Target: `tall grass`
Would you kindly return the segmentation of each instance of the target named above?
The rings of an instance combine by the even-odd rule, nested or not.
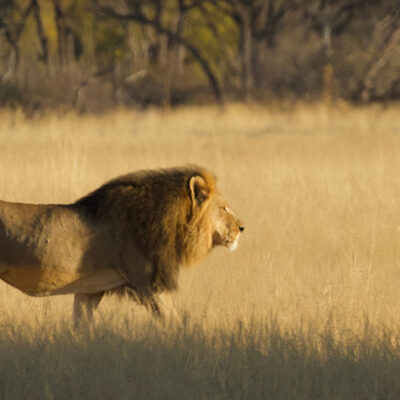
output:
[[[184,108],[166,113],[154,110],[142,112],[120,110],[103,116],[46,115],[29,119],[15,112],[1,112],[0,117],[0,198],[15,201],[44,203],[72,201],[112,177],[132,170],[195,163],[208,167],[218,175],[220,189],[247,227],[239,247],[234,254],[218,249],[194,269],[182,272],[179,292],[175,297],[178,310],[183,316],[183,326],[159,327],[140,307],[108,297],[101,304],[93,328],[79,334],[72,333],[70,320],[72,297],[66,296],[38,299],[28,297],[5,285],[0,285],[0,398],[65,399],[99,398],[292,399],[396,399],[400,397],[399,371],[400,317],[400,182],[396,174],[400,169],[400,137],[399,108],[298,106],[288,110],[251,106],[231,105],[222,111],[216,108]]]

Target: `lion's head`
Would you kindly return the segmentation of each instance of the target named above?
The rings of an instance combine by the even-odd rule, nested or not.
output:
[[[141,171],[114,179],[79,201],[95,218],[108,218],[112,215],[119,229],[127,232],[127,237],[132,238],[138,247],[154,266],[153,284],[159,291],[176,289],[179,269],[182,265],[190,266],[201,260],[216,246],[221,245],[233,250],[237,247],[239,235],[244,228],[242,223],[234,214],[216,188],[216,178],[205,169],[196,166],[150,171]]]
[[[189,223],[189,226],[194,225],[202,228],[203,234],[207,237],[208,247],[211,248],[220,245],[224,246],[233,251],[237,248],[239,236],[244,229],[243,223],[239,220],[221,195],[215,188],[215,178],[203,170],[201,175],[193,175],[189,180],[189,190],[192,209],[191,214],[194,220]]]
[[[240,234],[244,229],[244,225],[236,216],[222,197],[217,194],[210,205],[211,222],[213,226],[213,246],[221,245],[226,247],[231,251],[236,250]]]

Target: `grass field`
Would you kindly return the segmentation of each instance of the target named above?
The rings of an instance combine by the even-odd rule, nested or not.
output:
[[[230,105],[223,111],[216,108],[184,108],[165,113],[158,111],[116,111],[105,116],[49,115],[28,119],[17,112],[0,111],[0,198],[11,201],[34,202],[70,202],[112,177],[132,170],[195,163],[206,166],[218,176],[220,189],[247,227],[235,254],[219,248],[193,269],[182,272],[179,292],[174,299],[183,318],[183,326],[160,327],[140,307],[108,297],[100,305],[93,329],[73,334],[71,320],[72,296],[33,299],[0,282],[0,399],[184,399],[400,399],[400,393],[400,155],[400,106],[353,108],[343,104],[329,109],[321,106],[299,106],[286,110],[254,106]]]

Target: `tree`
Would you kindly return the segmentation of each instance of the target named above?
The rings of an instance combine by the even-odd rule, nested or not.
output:
[[[7,71],[2,80],[10,80],[15,74],[18,69],[20,62],[20,56],[19,41],[28,17],[32,10],[33,5],[31,1],[25,9],[22,12],[13,0],[3,2],[0,8],[0,34],[3,30],[7,41],[11,48],[11,52],[9,58],[9,63]],[[17,10],[19,15],[14,19],[12,15],[12,10]]]
[[[394,48],[400,41],[400,6],[388,17],[389,19],[388,23],[389,27],[388,32],[383,41],[382,46],[378,53],[371,59],[361,87],[361,100],[368,103],[374,96],[374,90],[373,88],[374,80],[387,63]],[[400,78],[395,81],[394,86],[400,82]]]
[[[236,22],[239,32],[238,53],[240,64],[241,86],[242,98],[247,99],[251,97],[253,93],[255,84],[259,84],[256,73],[257,67],[260,61],[259,55],[264,46],[271,47],[275,47],[276,37],[277,33],[285,15],[293,6],[290,1],[284,0],[228,0],[220,1],[214,0],[213,3],[220,8]]]
[[[40,42],[41,48],[41,53],[38,54],[38,58],[47,65],[49,64],[49,59],[48,40],[44,30],[39,4],[37,0],[31,0],[31,4],[33,11],[34,18],[36,23],[38,37]]]
[[[182,28],[185,15],[197,5],[202,0],[195,0],[187,3],[183,0],[179,0],[173,4],[179,14],[177,26],[175,32],[157,17],[157,13],[154,13],[154,7],[149,7],[149,2],[136,0],[126,3],[127,12],[118,11],[110,4],[101,4],[96,0],[92,0],[95,8],[99,14],[122,21],[126,21],[135,22],[139,24],[152,27],[160,34],[165,34],[172,43],[182,45],[193,57],[195,61],[199,64],[206,76],[217,102],[223,102],[223,95],[221,87],[216,74],[207,58],[202,53],[200,49],[185,36]],[[158,1],[154,1],[152,5]]]
[[[310,5],[306,1],[304,4],[304,10],[305,16],[312,22],[312,29],[319,33],[323,44],[323,55],[324,59],[323,74],[323,80],[322,97],[324,101],[330,103],[332,95],[333,70],[332,59],[334,54],[333,37],[337,37],[343,33],[351,22],[355,15],[355,11],[368,5],[371,0],[320,0]]]

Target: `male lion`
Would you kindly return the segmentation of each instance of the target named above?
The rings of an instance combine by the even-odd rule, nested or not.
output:
[[[77,326],[84,315],[91,319],[93,310],[97,307],[103,295],[112,292],[125,293],[148,308],[155,317],[164,318],[166,309],[171,309],[171,302],[164,294],[176,290],[180,267],[193,265],[207,255],[214,246],[221,245],[233,250],[237,247],[239,236],[244,227],[231,210],[216,189],[214,176],[201,167],[186,167],[133,173],[111,180],[96,190],[72,204],[40,205],[15,203],[0,201],[0,278],[30,296],[44,296],[62,294],[75,294],[74,305],[74,321]]]

